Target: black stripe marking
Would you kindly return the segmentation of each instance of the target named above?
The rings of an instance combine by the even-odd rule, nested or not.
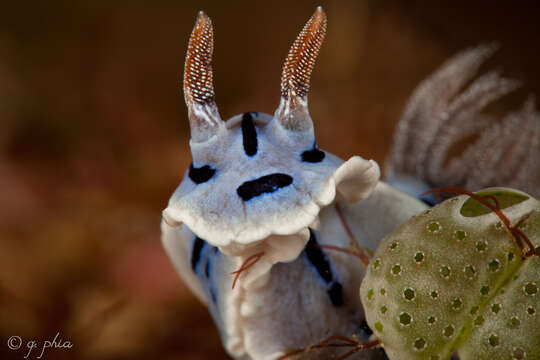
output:
[[[308,260],[315,268],[321,277],[329,286],[327,293],[332,304],[337,307],[343,305],[344,302],[343,297],[343,288],[341,284],[334,280],[329,261],[319,246],[314,233],[312,229],[309,229],[310,233],[310,237],[306,246],[305,251]]]
[[[207,260],[207,262],[205,268],[205,274],[208,279],[210,278],[210,260]]]
[[[429,197],[420,197],[419,200],[420,200],[427,205],[431,207],[435,206],[435,200]]]
[[[373,333],[373,332],[367,323],[366,319],[365,321],[364,319],[360,325],[360,331],[367,335],[367,337],[371,336]]]
[[[305,251],[308,259],[310,263],[314,265],[317,271],[326,283],[332,282],[333,278],[332,274],[328,260],[322,251],[322,249],[318,247],[318,243],[315,237],[313,230],[309,229],[310,233],[310,237],[306,246]]]
[[[211,298],[215,305],[217,302],[217,297],[216,290],[213,285],[211,277],[212,273],[212,266],[211,262],[215,257],[217,253],[215,250],[211,255],[209,252],[212,248],[216,250],[217,248],[212,247],[205,252],[206,247],[208,243],[199,237],[195,237],[192,249],[191,256],[191,266],[193,271],[198,278],[203,288],[205,283],[208,287],[208,289]],[[199,265],[203,259],[203,258],[207,258],[203,269]],[[207,280],[200,278],[203,276],[202,271]],[[197,273],[197,267],[199,267],[199,271]],[[210,256],[213,254],[215,256]]]
[[[386,354],[385,350],[381,347],[379,347],[373,350],[374,353],[378,353],[379,355],[374,358],[377,358],[383,360],[389,360],[387,355]]]
[[[217,304],[217,297],[215,289],[212,287],[209,288],[209,289],[212,300],[214,304]]]
[[[207,261],[205,267],[205,273],[206,277],[208,280],[208,287],[210,295],[214,304],[217,304],[217,299],[216,290],[213,285],[211,278],[210,279],[211,272],[210,267],[211,269],[211,258],[209,257],[208,256]]]
[[[212,168],[208,165],[205,165],[199,168],[194,167],[192,162],[190,166],[188,175],[191,180],[197,184],[200,184],[205,182],[211,179],[214,175],[216,171],[217,170]]]
[[[323,161],[325,157],[325,153],[323,151],[319,150],[316,144],[315,143],[312,149],[304,151],[301,155],[302,161],[312,163],[316,163],[321,162]]]
[[[249,156],[253,156],[257,153],[258,147],[258,141],[257,134],[254,122],[253,122],[251,113],[244,113],[242,120],[241,125],[243,140],[243,145],[245,153]]]
[[[205,241],[198,237],[196,237],[193,246],[191,256],[191,266],[193,271],[195,272],[198,264],[201,258],[201,253],[206,243]]]
[[[330,288],[327,292],[329,296],[331,302],[334,306],[338,307],[342,305],[343,305],[343,290],[342,285],[338,282],[333,282],[330,287]]]
[[[254,180],[245,182],[237,188],[237,194],[241,197],[243,201],[247,201],[262,194],[267,193],[271,193],[276,191],[281,188],[288,186],[292,184],[293,178],[287,174],[277,173],[266,175]]]

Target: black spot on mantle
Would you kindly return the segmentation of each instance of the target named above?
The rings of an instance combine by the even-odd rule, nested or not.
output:
[[[325,153],[323,151],[319,150],[316,144],[315,143],[312,149],[304,151],[301,155],[302,161],[312,163],[316,163],[321,162],[323,161],[325,157]]]
[[[256,129],[252,117],[251,113],[245,113],[242,118],[241,127],[242,131],[244,152],[249,156],[253,156],[257,153],[258,147],[258,141]]]
[[[194,167],[192,162],[190,166],[188,174],[189,177],[194,183],[199,184],[206,182],[212,178],[215,175],[216,169],[211,168],[209,165],[205,165],[199,168]]]
[[[237,188],[237,194],[241,197],[243,201],[247,201],[262,194],[267,193],[271,193],[276,191],[284,187],[291,185],[293,181],[292,177],[286,174],[278,173],[273,173],[275,174],[270,174],[251,181],[247,181],[245,182]]]

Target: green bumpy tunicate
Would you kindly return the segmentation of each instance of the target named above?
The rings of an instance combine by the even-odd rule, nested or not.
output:
[[[360,294],[368,323],[382,343],[390,360],[413,359],[442,360],[447,359],[457,352],[461,360],[540,359],[540,256],[524,256],[529,247],[520,248],[515,238],[497,215],[470,197],[465,195],[452,198],[408,220],[382,241],[374,255],[360,289]],[[489,195],[496,198],[503,212],[514,225],[529,213],[519,228],[540,251],[540,201],[516,190],[494,188],[478,192],[477,195]]]

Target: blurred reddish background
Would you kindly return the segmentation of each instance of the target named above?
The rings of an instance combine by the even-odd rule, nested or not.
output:
[[[263,1],[159,1],[94,1],[9,1],[0,5],[0,328],[0,359],[22,359],[29,349],[8,350],[7,338],[17,335],[25,342],[52,340],[56,333],[75,344],[71,350],[47,350],[42,359],[225,359],[216,330],[204,307],[192,296],[174,272],[160,245],[160,213],[190,162],[186,111],[179,85],[187,41],[198,10],[203,9],[213,18],[216,34],[214,62],[217,101],[223,118],[247,111],[273,112],[278,102],[280,69],[291,42],[319,3],[324,6],[329,18],[328,35],[313,76],[310,106],[320,146],[344,158],[356,154],[382,162],[389,147],[394,126],[412,89],[444,60],[460,50],[484,42],[498,41],[502,47],[490,65],[504,68],[505,74],[525,81],[524,87],[503,104],[516,109],[528,93],[540,94],[540,2],[461,1]],[[34,350],[28,358],[37,358],[39,351]]]

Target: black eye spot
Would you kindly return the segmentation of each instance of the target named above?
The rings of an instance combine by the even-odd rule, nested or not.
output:
[[[323,161],[325,157],[325,153],[323,151],[319,150],[316,144],[315,143],[312,149],[304,151],[301,155],[302,161],[312,163],[317,163]]]
[[[193,246],[191,254],[191,266],[193,271],[195,272],[198,264],[201,258],[201,253],[206,243],[205,241],[198,237],[196,237]]]
[[[277,173],[266,175],[254,180],[245,182],[237,188],[237,194],[241,197],[243,201],[247,201],[262,194],[267,193],[271,193],[276,191],[281,188],[288,186],[292,184],[293,178],[287,174]]]
[[[217,170],[212,168],[208,165],[205,165],[199,168],[195,168],[192,163],[190,166],[188,175],[191,180],[197,184],[200,184],[205,182],[211,179],[214,175],[216,171]]]
[[[241,125],[243,140],[243,145],[245,153],[249,156],[253,156],[257,153],[258,147],[258,141],[256,129],[253,121],[251,113],[244,113],[242,120]]]

